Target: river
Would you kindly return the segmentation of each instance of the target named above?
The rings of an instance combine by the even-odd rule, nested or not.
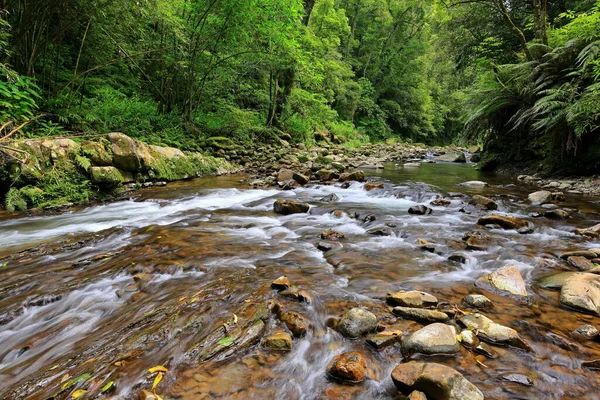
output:
[[[401,168],[389,163],[384,171],[366,173],[385,186],[368,192],[361,183],[309,186],[290,191],[251,189],[242,175],[198,179],[140,191],[135,199],[90,207],[75,207],[57,215],[0,217],[0,399],[68,399],[78,390],[88,390],[87,397],[135,398],[140,389],[150,390],[156,375],[147,369],[159,365],[169,369],[154,390],[166,399],[401,399],[390,377],[392,369],[404,359],[399,344],[377,351],[361,339],[349,340],[327,326],[348,309],[361,305],[376,314],[386,329],[410,333],[424,324],[394,316],[385,302],[386,292],[414,289],[431,293],[446,304],[467,310],[460,300],[467,294],[480,292],[473,284],[478,277],[506,265],[516,265],[525,281],[529,298],[525,301],[484,292],[495,304],[485,315],[515,329],[532,345],[533,353],[509,347],[493,346],[493,359],[463,348],[455,356],[412,355],[412,359],[438,362],[457,369],[490,399],[598,399],[599,372],[581,368],[582,361],[600,358],[600,341],[579,343],[569,333],[584,323],[600,327],[599,317],[559,307],[559,292],[539,286],[540,278],[569,268],[558,257],[562,252],[600,247],[599,243],[571,233],[573,229],[591,226],[600,221],[599,199],[570,195],[559,206],[573,211],[566,222],[530,216],[545,209],[527,202],[527,194],[537,189],[508,178],[482,174],[469,165],[424,164],[417,168]],[[302,313],[313,325],[305,337],[295,339],[291,352],[268,351],[252,341],[231,352],[226,347],[211,354],[211,338],[220,329],[241,329],[275,299],[284,309]],[[492,244],[483,251],[466,250],[462,234],[482,229],[475,224],[487,212],[466,206],[464,199],[454,196],[448,206],[432,206],[432,215],[409,215],[409,207],[446,196],[450,192],[485,195],[497,201],[500,212],[531,220],[537,228],[526,236],[510,230],[487,229]],[[367,358],[369,378],[360,384],[344,385],[329,378],[324,370],[335,355],[356,350]],[[282,274],[312,298],[310,304],[283,297],[269,286]],[[272,210],[276,199],[296,199],[312,205],[309,214],[277,215]],[[328,228],[343,233],[342,246],[326,252],[316,249],[320,233]],[[266,314],[261,338],[285,327],[275,316]],[[531,386],[505,380],[506,374],[521,374],[531,378]],[[463,181],[484,180],[488,187],[460,186]],[[422,251],[420,238],[432,243],[434,251]],[[464,263],[447,260],[454,253],[464,254]],[[331,193],[340,198],[331,204],[320,200]],[[378,227],[389,236],[370,234]]]

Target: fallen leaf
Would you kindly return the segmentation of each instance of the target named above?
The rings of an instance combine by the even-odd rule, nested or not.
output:
[[[88,380],[91,376],[92,375],[85,373],[87,374],[80,375],[79,377],[72,379],[68,381],[62,385],[61,390],[64,390],[77,383],[83,382]]]
[[[151,368],[147,371],[150,373],[163,372],[168,372],[168,369],[163,366],[156,366]]]
[[[48,369],[48,371],[51,371],[56,369],[60,366],[58,365],[54,365],[54,366]]]
[[[101,389],[101,393],[107,392],[109,390],[114,386],[114,381],[110,381]]]
[[[219,345],[224,346],[228,346],[232,344],[234,342],[235,338],[233,337],[225,337],[223,338],[216,343]]]
[[[233,323],[236,324],[237,324],[238,320],[238,318],[236,314],[233,314]]]
[[[76,390],[72,395],[71,397],[74,399],[78,399],[84,396],[87,392],[87,390]]]
[[[152,386],[152,390],[154,390],[161,381],[164,375],[162,372],[159,372],[155,378]]]

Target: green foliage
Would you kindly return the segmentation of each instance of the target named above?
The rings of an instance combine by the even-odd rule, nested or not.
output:
[[[7,193],[5,199],[5,208],[7,212],[22,211],[27,211],[27,203],[18,189],[12,187]]]

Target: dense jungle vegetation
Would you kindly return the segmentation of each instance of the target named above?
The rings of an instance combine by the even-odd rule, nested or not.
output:
[[[3,138],[89,134],[121,131],[146,142],[178,147],[187,150],[201,150],[210,138],[226,138],[239,142],[271,140],[275,137],[306,143],[326,139],[355,146],[368,141],[415,141],[433,144],[456,142],[484,144],[483,166],[494,167],[502,163],[538,160],[548,170],[567,165],[588,171],[600,169],[600,0],[125,0],[0,0],[0,119]]]

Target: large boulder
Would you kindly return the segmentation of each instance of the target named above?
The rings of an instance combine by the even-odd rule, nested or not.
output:
[[[438,301],[436,297],[428,293],[419,291],[400,291],[398,292],[391,292],[387,293],[386,298],[389,305],[396,306],[424,308],[433,307],[437,306]]]
[[[498,207],[497,203],[490,199],[484,196],[479,195],[475,195],[470,199],[469,204],[479,206],[485,209],[490,210],[496,210],[499,208]]]
[[[489,274],[487,274],[481,277],[476,281],[475,285],[486,290],[500,294],[507,294],[519,297],[527,297],[526,287],[522,277],[518,269],[514,266],[505,266]]]
[[[427,363],[412,361],[407,363],[401,364],[394,368],[391,375],[395,386],[402,392],[406,394],[410,393],[415,390],[422,392],[431,400],[483,400],[484,397],[481,391],[471,383],[461,374],[452,368],[436,363]]]
[[[495,214],[490,214],[492,215],[487,215],[480,218],[477,223],[480,225],[497,225],[505,229],[514,229],[520,232],[527,232],[533,230],[533,224],[526,220],[520,218],[501,215]]]
[[[476,330],[478,337],[482,340],[492,344],[509,345],[531,351],[531,346],[521,338],[516,330],[496,323],[482,314],[478,313],[465,315],[459,319],[459,322],[468,329]]]
[[[329,364],[327,368],[328,375],[340,380],[357,383],[363,381],[366,376],[366,371],[367,367],[365,358],[359,352],[348,352],[335,356],[333,360]]]
[[[402,346],[403,354],[410,355],[417,353],[426,354],[455,354],[461,349],[457,338],[458,332],[455,327],[441,323],[433,323],[421,329],[406,336],[402,341]]]
[[[112,166],[112,156],[110,152],[106,149],[105,144],[105,140],[101,140],[99,141],[84,141],[81,146],[82,152],[90,161],[94,166]]]
[[[340,177],[339,179],[344,182],[349,181],[353,181],[364,182],[365,178],[365,176],[364,171],[360,170],[355,170],[355,171],[343,173]]]
[[[284,215],[288,215],[298,213],[307,213],[311,207],[308,204],[299,202],[294,200],[276,200],[274,203],[274,212]]]
[[[439,156],[438,159],[441,161],[447,162],[466,163],[466,157],[463,151],[449,151],[444,154]]]
[[[112,166],[105,166],[103,167],[90,167],[89,172],[91,180],[95,184],[107,187],[115,187],[127,181],[123,173],[116,168]]]
[[[581,273],[569,277],[564,283],[561,289],[560,298],[560,304],[572,308],[582,311],[589,312],[596,315],[600,315],[600,276],[595,274],[585,273]]]
[[[137,146],[135,141],[122,133],[113,132],[106,135],[111,143],[111,148],[113,156],[113,165],[121,170],[135,173],[140,171],[142,167],[142,163],[137,153]]]
[[[367,333],[373,332],[377,329],[378,319],[374,314],[361,308],[354,308],[344,313],[342,316],[336,329],[343,335],[350,338],[357,338]]]

